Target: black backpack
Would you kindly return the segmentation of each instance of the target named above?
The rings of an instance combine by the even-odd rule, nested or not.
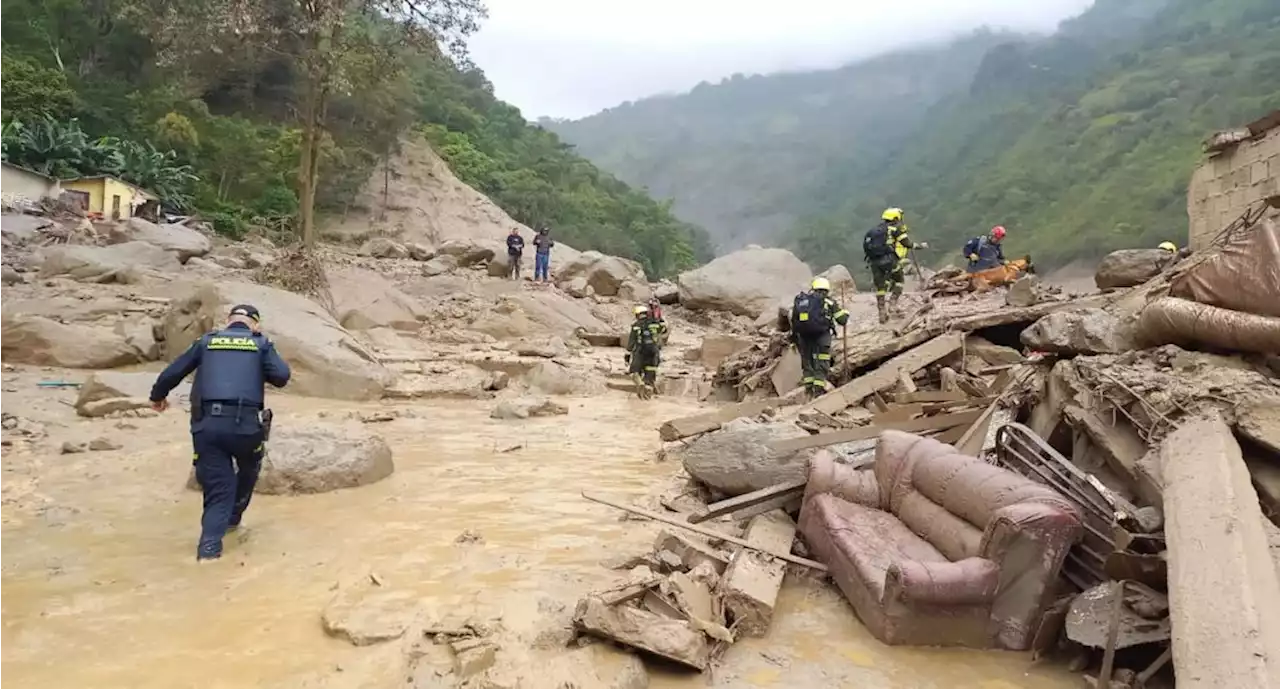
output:
[[[896,257],[896,253],[889,242],[889,228],[887,223],[880,223],[865,233],[863,243],[863,248],[865,260],[872,263],[882,262],[892,257]]]
[[[821,295],[811,292],[802,292],[796,296],[793,307],[792,316],[792,330],[802,336],[817,336],[829,332],[832,327],[825,308],[825,299]]]
[[[636,348],[638,352],[646,354],[652,354],[658,350],[657,335],[654,328],[650,327],[654,322],[648,318],[633,325],[633,329],[637,331]]]

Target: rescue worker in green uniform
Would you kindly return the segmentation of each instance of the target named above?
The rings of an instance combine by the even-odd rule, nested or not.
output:
[[[636,305],[633,310],[635,318],[629,333],[625,358],[639,397],[646,400],[657,393],[656,385],[658,369],[660,364],[660,351],[667,338],[667,328],[665,321],[654,318],[647,305]]]
[[[830,297],[830,283],[826,278],[818,277],[811,282],[811,290],[796,296],[791,315],[791,327],[792,339],[800,354],[802,369],[802,382],[811,396],[817,396],[831,389],[831,384],[828,380],[831,367],[831,347],[836,325],[845,325],[849,317],[848,312]]]
[[[908,235],[908,230],[904,220],[904,211],[900,208],[888,208],[882,214],[882,221],[866,233],[863,240],[864,258],[871,270],[876,290],[876,299],[880,324],[889,321],[890,312],[897,313],[897,305],[903,291],[905,268],[910,261],[911,248],[929,248],[926,242],[913,242]],[[890,297],[886,309],[886,296]]]

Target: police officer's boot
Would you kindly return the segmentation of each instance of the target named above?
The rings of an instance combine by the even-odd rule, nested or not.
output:
[[[888,313],[886,309],[885,296],[879,294],[876,295],[876,299],[879,322],[881,324],[887,323],[889,319]]]

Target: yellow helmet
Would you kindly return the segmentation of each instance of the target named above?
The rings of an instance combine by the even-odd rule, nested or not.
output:
[[[828,279],[823,277],[815,277],[810,285],[813,290],[823,290],[830,291],[830,283]]]
[[[882,219],[889,222],[901,221],[904,213],[904,211],[900,208],[887,208],[882,214]]]
[[[1159,244],[1157,248],[1176,253],[1178,250],[1177,246],[1171,242],[1166,241]]]
[[[648,311],[648,307],[643,305],[638,305],[633,308],[633,315],[639,315],[646,314]]]

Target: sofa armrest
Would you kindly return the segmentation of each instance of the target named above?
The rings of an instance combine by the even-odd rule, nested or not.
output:
[[[999,580],[999,566],[987,559],[974,557],[954,562],[933,562],[905,561],[894,563],[887,569],[884,596],[886,602],[942,606],[955,605],[968,606],[990,604],[997,593]]]
[[[991,610],[999,646],[1009,650],[1025,650],[1053,596],[1065,557],[1083,531],[1074,508],[1068,503],[1033,502],[1029,501],[1006,506],[995,512],[984,533],[979,554],[1000,566],[1000,585]]]
[[[855,469],[838,461],[832,452],[816,452],[809,462],[804,498],[805,503],[812,497],[823,494],[830,494],[843,500],[875,509],[881,509],[879,487],[874,472],[869,469]]]

